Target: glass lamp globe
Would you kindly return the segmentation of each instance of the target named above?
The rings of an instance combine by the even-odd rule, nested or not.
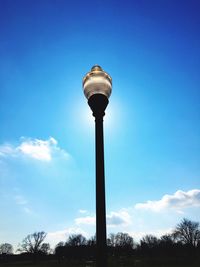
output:
[[[99,65],[96,65],[92,67],[91,71],[87,73],[83,79],[83,87],[84,93],[87,99],[89,99],[92,95],[97,94],[102,94],[106,96],[108,98],[110,97],[112,89],[112,79],[109,74],[104,71]]]

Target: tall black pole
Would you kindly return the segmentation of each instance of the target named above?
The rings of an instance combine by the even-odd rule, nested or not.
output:
[[[105,184],[104,161],[104,149],[103,126],[103,118],[105,109],[108,103],[107,97],[102,94],[96,94],[89,97],[88,103],[93,111],[93,115],[95,118],[95,136],[96,158],[96,238],[97,246],[96,263],[96,267],[107,267],[107,254],[106,233],[106,214],[105,191]]]

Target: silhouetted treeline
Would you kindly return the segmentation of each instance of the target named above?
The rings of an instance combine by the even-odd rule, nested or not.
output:
[[[164,235],[159,238],[152,235],[145,235],[137,244],[129,234],[125,233],[109,234],[107,241],[107,252],[109,258],[124,260],[130,258],[135,261],[139,259],[151,261],[156,265],[155,261],[169,262],[175,262],[180,265],[184,266],[185,263],[193,261],[200,262],[200,234],[199,223],[184,218],[175,228],[172,233]],[[70,235],[66,241],[58,243],[55,248],[54,251],[50,249],[50,245],[44,242],[46,236],[46,232],[36,232],[24,238],[18,250],[19,255],[13,255],[13,246],[7,243],[0,245],[0,261],[28,261],[26,260],[34,261],[50,259],[56,260],[60,263],[73,260],[86,261],[95,261],[96,243],[96,236],[86,239],[82,234]]]

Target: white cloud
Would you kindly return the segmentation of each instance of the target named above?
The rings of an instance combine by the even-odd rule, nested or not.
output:
[[[75,219],[75,224],[78,225],[82,224],[91,225],[95,225],[96,220],[95,216],[88,216],[84,217],[80,217]]]
[[[0,146],[0,155],[1,157],[5,157],[9,156],[16,157],[23,156],[35,159],[40,161],[44,161],[48,162],[52,160],[53,155],[61,155],[64,157],[69,157],[69,154],[59,147],[58,148],[58,144],[57,140],[52,137],[48,138],[50,139],[45,140],[26,138],[21,138],[21,142],[18,146],[14,146],[11,144],[7,143]]]
[[[70,228],[58,231],[52,232],[47,233],[47,235],[45,241],[45,242],[50,243],[51,246],[53,247],[60,242],[66,242],[68,237],[73,234],[81,234],[86,237],[88,238],[88,234],[80,228],[76,227],[72,227]]]
[[[185,192],[181,190],[176,191],[173,195],[164,195],[161,199],[156,201],[152,201],[150,200],[145,203],[139,203],[135,205],[136,210],[137,209],[141,209],[150,210],[156,212],[158,212],[167,209],[173,209],[179,212],[181,212],[183,208],[192,207],[199,207],[200,205],[200,190],[198,189],[195,189]]]
[[[131,218],[128,212],[124,210],[122,210],[118,212],[111,212],[111,213],[107,215],[106,220],[107,218],[107,223],[108,227],[122,226],[129,225],[131,222]],[[95,216],[86,216],[84,217],[80,217],[75,219],[75,224],[78,225],[84,224],[85,225],[95,225],[96,221],[96,220]]]
[[[81,209],[80,208],[79,213],[84,214],[85,214],[89,211]]]
[[[109,227],[122,226],[129,225],[131,222],[131,217],[127,211],[123,210],[122,210],[118,212],[112,212],[108,215],[107,216],[107,223]]]
[[[53,138],[49,138],[49,139],[45,141],[36,139],[34,140],[30,140],[22,142],[20,146],[16,148],[20,151],[20,152],[31,157],[39,160],[50,161],[51,159],[51,148],[57,144],[56,140]]]
[[[167,234],[168,234],[172,233],[173,229],[174,228],[168,228],[164,229],[160,229],[155,231],[136,231],[138,232],[132,231],[128,231],[128,234],[133,237],[136,242],[138,242],[146,235],[152,235],[157,237],[158,238],[159,238],[164,235]]]

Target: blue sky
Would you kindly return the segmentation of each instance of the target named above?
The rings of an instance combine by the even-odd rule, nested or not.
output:
[[[72,233],[81,233],[88,237],[95,233],[95,217],[94,121],[82,91],[82,78],[94,64],[98,64],[113,77],[113,90],[105,118],[105,151],[107,214],[108,233],[121,231],[129,233],[137,240],[146,233],[160,235],[169,231],[184,217],[200,222],[200,111],[199,107],[200,97],[199,89],[200,79],[200,34],[199,1],[158,0],[118,1],[96,1],[28,0],[0,0],[0,155],[0,243],[9,242],[16,246],[27,234],[43,230],[48,233],[46,241],[54,245]]]

